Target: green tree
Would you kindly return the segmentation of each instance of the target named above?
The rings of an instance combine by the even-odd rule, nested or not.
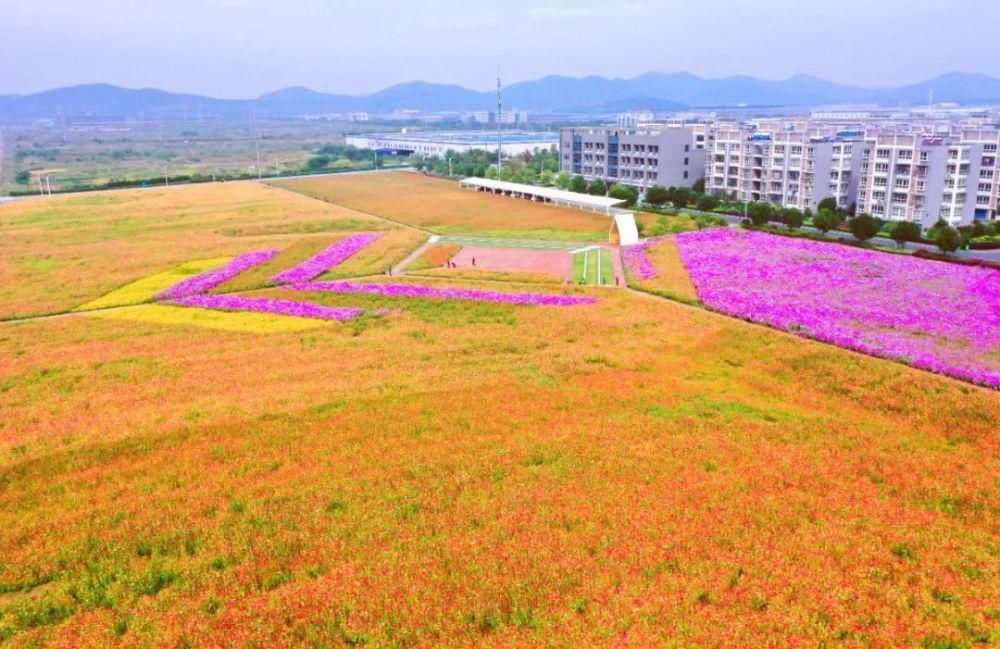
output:
[[[489,166],[485,168],[484,178],[494,180],[498,179],[498,175],[497,170],[495,166]]]
[[[572,186],[572,177],[569,173],[565,172],[560,172],[555,178],[555,186],[562,190],[570,190]]]
[[[958,249],[960,242],[960,234],[956,229],[948,225],[946,225],[937,229],[934,240],[938,248],[945,254],[951,253]]]
[[[839,208],[836,199],[832,197],[827,197],[822,199],[817,206],[817,210],[827,210],[835,212],[839,212]]]
[[[638,199],[639,194],[637,189],[628,185],[617,184],[610,188],[608,192],[608,196],[617,199],[624,200],[629,207],[634,206]]]
[[[318,155],[309,159],[306,164],[306,169],[309,171],[317,171],[325,168],[331,163],[331,158],[327,155]]]
[[[812,219],[813,226],[825,234],[831,230],[835,230],[842,222],[840,215],[836,212],[826,209],[820,209]]]
[[[587,182],[583,176],[579,175],[575,175],[572,179],[570,187],[571,191],[579,193],[587,193],[588,186]]]
[[[921,234],[920,228],[917,223],[908,221],[901,221],[893,224],[889,232],[890,236],[896,243],[899,248],[904,249],[907,242],[915,242],[920,240]]]
[[[711,212],[719,206],[721,202],[717,197],[707,195],[703,195],[697,198],[696,205],[697,209],[706,212]]]
[[[661,206],[670,200],[670,196],[668,191],[664,186],[654,185],[646,190],[645,197],[645,202],[657,206]]]
[[[801,227],[805,220],[804,214],[799,210],[795,208],[789,208],[783,210],[781,215],[782,221],[787,228],[791,230],[795,230]]]
[[[858,240],[863,242],[877,235],[881,228],[882,223],[879,219],[867,214],[861,214],[848,220],[848,226],[853,236]]]
[[[608,188],[605,182],[601,179],[596,179],[591,182],[588,188],[588,193],[592,195],[600,196],[604,196],[607,194]]]
[[[24,170],[19,172],[15,175],[14,180],[17,184],[28,185],[30,182],[31,174],[28,170]]]
[[[762,226],[767,224],[770,220],[773,213],[772,205],[762,202],[755,202],[750,204],[747,209],[747,214],[752,223],[756,226]]]
[[[550,169],[545,168],[540,171],[538,181],[539,185],[544,186],[552,186],[554,178],[554,174]]]
[[[671,199],[675,207],[679,209],[687,207],[693,200],[693,196],[690,190],[686,188],[676,188]]]
[[[693,183],[692,188],[692,192],[699,194],[705,194],[705,181],[703,178],[699,178]]]

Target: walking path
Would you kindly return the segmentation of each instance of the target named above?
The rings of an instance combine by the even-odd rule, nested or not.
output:
[[[426,251],[429,247],[438,243],[439,237],[435,235],[433,235],[424,243],[412,252],[405,258],[390,269],[391,275],[400,275],[405,269],[405,268]]]

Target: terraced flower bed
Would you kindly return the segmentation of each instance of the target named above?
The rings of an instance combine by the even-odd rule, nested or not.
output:
[[[235,277],[242,272],[266,262],[278,254],[279,250],[264,250],[262,251],[250,252],[239,255],[223,265],[187,278],[156,294],[155,298],[159,300],[171,300],[204,293]]]
[[[170,304],[228,311],[264,313],[314,319],[339,321],[341,322],[353,319],[361,315],[364,310],[357,308],[338,308],[287,300],[245,297],[230,295],[194,295],[170,301]]]
[[[461,288],[446,288],[405,284],[365,284],[346,282],[316,282],[296,284],[289,287],[295,290],[351,294],[362,294],[412,298],[465,300],[529,306],[570,306],[595,303],[598,299],[587,296],[561,295],[530,293],[511,293]]]
[[[913,366],[1000,389],[1000,273],[994,270],[940,263],[844,246],[754,232],[721,229],[688,233],[677,236],[678,249],[695,285],[700,300],[712,309],[862,352],[903,361]]]

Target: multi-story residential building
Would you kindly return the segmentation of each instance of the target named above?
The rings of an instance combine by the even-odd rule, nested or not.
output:
[[[682,187],[689,187],[696,181],[704,177],[705,163],[705,151],[696,147],[696,130],[688,126],[666,126],[658,125],[635,129],[585,127],[583,128],[562,128],[560,138],[560,158],[562,171],[585,177],[589,180],[600,179],[610,183],[631,185],[642,191],[654,185]]]
[[[986,131],[969,133],[969,138],[880,131],[866,137],[870,145],[862,163],[862,178],[859,190],[859,210],[883,219],[913,221],[928,227],[940,219],[954,226],[971,223],[975,219],[996,218],[996,204],[997,138]]]
[[[961,141],[970,144],[981,144],[982,148],[978,176],[969,180],[970,185],[975,183],[975,204],[972,218],[979,220],[993,220],[1000,219],[1000,150],[1000,129],[974,129],[964,130],[961,134]]]
[[[757,125],[723,124],[718,126],[710,143],[706,174],[706,192],[736,200],[755,202],[761,201],[784,207],[814,210],[821,200],[832,196],[841,208],[848,209],[857,199],[858,174],[866,144],[860,131],[838,131],[827,128],[797,129],[798,124],[784,124],[775,122]]]

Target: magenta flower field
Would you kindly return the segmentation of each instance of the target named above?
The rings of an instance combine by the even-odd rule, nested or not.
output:
[[[301,263],[274,276],[271,280],[274,284],[285,284],[307,282],[340,264],[381,237],[380,233],[364,233],[347,237],[333,244],[320,253]]]
[[[244,297],[232,295],[193,295],[169,301],[169,304],[227,311],[244,311],[343,322],[356,318],[363,313],[363,309],[348,307],[329,307],[311,303],[263,298]]]
[[[279,250],[263,250],[253,252],[243,253],[221,266],[187,278],[162,291],[156,295],[154,299],[161,300],[176,299],[188,296],[202,294],[228,281],[244,271],[264,263],[268,261],[278,254]]]
[[[460,300],[486,302],[527,306],[571,306],[596,303],[598,299],[587,296],[558,295],[531,293],[511,293],[461,288],[445,288],[406,284],[359,284],[341,281],[296,284],[289,287],[295,290],[349,294],[363,294],[393,297]]]
[[[645,240],[640,243],[629,246],[622,246],[621,253],[623,264],[632,276],[641,280],[651,279],[657,276],[658,272],[646,253],[647,249],[661,238],[651,238]]]
[[[925,260],[846,246],[741,230],[713,229],[677,235],[678,250],[695,286],[700,300],[714,310],[869,354],[899,360],[917,367],[1000,389],[1000,271]]]

